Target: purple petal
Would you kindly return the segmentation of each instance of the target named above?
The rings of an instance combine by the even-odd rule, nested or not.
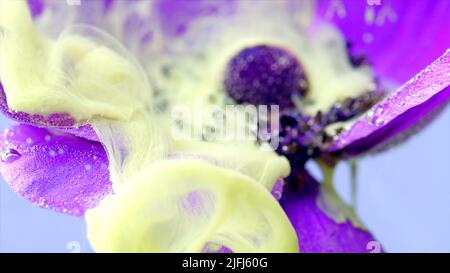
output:
[[[23,124],[8,127],[0,138],[0,148],[2,152],[2,160],[0,164],[0,172],[13,191],[24,197],[40,207],[50,208],[57,211],[77,216],[83,216],[86,209],[95,207],[103,197],[113,192],[109,179],[108,162],[106,154],[101,144],[76,137],[71,135]]]
[[[376,149],[383,148],[387,145],[401,141],[422,127],[434,117],[438,111],[448,103],[450,94],[450,49],[445,54],[438,59],[401,87],[394,93],[386,99],[372,108],[373,109],[363,116],[347,131],[341,134],[337,139],[328,149],[329,152],[342,152],[348,156],[353,156]]]
[[[316,201],[319,193],[319,184],[308,175],[302,177],[302,184],[300,192],[285,192],[280,202],[297,233],[299,241],[300,252],[307,253],[366,253],[371,251],[373,245],[380,245],[371,234],[366,231],[356,228],[349,222],[338,224],[334,220],[329,218],[317,205]]]
[[[27,0],[28,2],[29,8],[30,6],[31,13],[33,17],[37,17],[37,16],[41,15],[44,10],[45,6],[44,2],[41,0]]]
[[[318,7],[318,15],[323,20],[330,20],[340,28],[348,40],[353,45],[352,50],[361,53],[366,53],[380,76],[402,83],[412,77],[415,73],[440,56],[450,45],[450,1],[446,0],[424,1],[415,1],[413,5],[411,1],[403,0],[394,1],[390,0],[375,1],[375,0],[346,1],[320,0]],[[376,2],[381,3],[376,6]]]

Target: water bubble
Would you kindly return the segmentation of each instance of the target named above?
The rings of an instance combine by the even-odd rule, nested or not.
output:
[[[65,151],[63,150],[65,149],[59,148],[58,150],[58,154],[61,155],[63,155]]]
[[[282,192],[280,191],[273,191],[272,194],[276,200],[280,200],[282,196]]]
[[[51,157],[55,157],[56,156],[56,152],[52,150],[50,150],[49,154]]]
[[[382,125],[384,121],[382,118],[378,118],[375,120],[375,124],[377,127]]]
[[[382,115],[384,112],[384,108],[381,108],[381,107],[376,110],[376,111],[378,115]]]
[[[84,164],[84,168],[87,170],[91,170],[92,166],[90,164],[86,164],[85,166]]]
[[[28,144],[32,144],[33,142],[32,138],[28,137],[27,139],[26,137],[26,143]]]
[[[367,114],[367,120],[370,122],[372,119],[374,115],[374,111],[372,110],[370,110]]]
[[[6,163],[10,163],[13,162],[21,157],[21,155],[17,150],[10,148],[8,148],[2,152],[2,158],[1,156],[2,161]]]

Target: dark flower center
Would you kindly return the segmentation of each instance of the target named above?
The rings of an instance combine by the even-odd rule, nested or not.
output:
[[[293,166],[301,167],[310,159],[321,155],[321,150],[345,129],[338,127],[332,132],[326,130],[327,126],[337,122],[344,122],[358,116],[368,110],[383,97],[384,93],[379,90],[376,91],[369,91],[360,96],[353,98],[348,98],[341,102],[337,102],[331,107],[327,113],[318,112],[314,115],[306,115],[295,109],[288,109],[283,112],[280,118],[280,131],[278,132],[280,143],[276,153],[286,156]]]
[[[257,105],[279,105],[281,110],[293,106],[291,97],[295,94],[302,96],[306,95],[307,88],[307,82],[303,68],[295,56],[288,51],[278,47],[262,45],[246,48],[239,52],[228,64],[224,82],[227,93],[238,103],[247,103]]]
[[[296,57],[285,49],[277,47],[264,45],[259,45],[244,49],[231,59],[227,67],[224,84],[228,94],[237,103],[246,103],[256,105],[279,105],[281,112],[280,126],[278,131],[270,133],[279,138],[279,145],[275,152],[284,156],[290,161],[293,171],[287,181],[289,181],[304,169],[305,163],[312,158],[329,156],[322,152],[344,129],[339,122],[345,122],[357,117],[368,110],[384,96],[384,91],[376,80],[376,88],[354,97],[350,97],[337,101],[325,112],[319,111],[313,114],[305,114],[293,104],[294,95],[303,99],[307,94],[309,84],[305,76],[304,69]],[[350,63],[355,67],[371,64],[365,55],[353,53],[352,46],[348,44],[348,55]]]

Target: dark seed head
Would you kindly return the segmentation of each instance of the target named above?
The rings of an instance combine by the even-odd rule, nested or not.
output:
[[[228,64],[224,82],[227,93],[238,103],[247,103],[257,105],[279,105],[281,110],[293,106],[291,97],[295,94],[301,96],[305,95],[307,88],[307,83],[304,71],[301,65],[295,56],[286,50],[278,47],[264,45],[260,45],[244,49],[238,53]]]

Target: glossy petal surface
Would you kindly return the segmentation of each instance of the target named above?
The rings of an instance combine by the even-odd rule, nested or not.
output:
[[[339,224],[327,216],[317,205],[317,198],[319,194],[319,184],[308,175],[301,177],[303,178],[300,192],[285,192],[280,202],[285,212],[288,216],[297,233],[299,241],[300,252],[307,253],[366,253],[373,249],[371,248],[372,244],[378,244],[372,235],[368,232],[354,227],[349,221]]]
[[[13,191],[29,200],[38,206],[77,216],[83,216],[86,209],[95,207],[104,196],[112,192],[108,169],[108,161],[102,145],[96,142],[90,141],[70,135],[35,127],[29,125],[21,124],[8,127],[1,138],[0,145],[2,152],[2,160],[0,164],[0,172]]]
[[[352,52],[366,54],[375,67],[376,72],[385,79],[393,80],[399,83],[406,81],[427,65],[440,56],[450,44],[450,2],[446,0],[426,1],[414,1],[400,0],[364,1],[319,0],[317,13],[320,20],[332,21],[341,30],[352,45]]]
[[[328,149],[329,152],[338,152],[350,156],[354,156],[359,154],[377,149],[389,144],[396,144],[405,139],[429,122],[431,118],[435,116],[437,112],[448,103],[450,95],[450,49],[447,52],[405,84],[383,101],[373,107],[373,109],[363,116],[347,131],[341,134],[333,144]]]

